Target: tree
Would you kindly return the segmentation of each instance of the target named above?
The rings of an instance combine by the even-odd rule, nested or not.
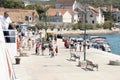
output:
[[[34,26],[38,29],[41,29],[42,30],[44,25],[40,24],[42,23],[38,23]]]
[[[18,0],[1,0],[0,3],[0,7],[9,8],[25,8],[24,4],[21,4],[23,3]]]
[[[24,8],[29,9],[33,9],[31,10],[35,9],[35,6],[33,5],[28,5]]]
[[[103,28],[106,29],[110,29],[110,31],[113,26],[114,28],[113,22],[109,21],[107,21],[107,22],[103,24]]]
[[[105,21],[113,21],[112,15],[111,11],[107,11],[109,12],[104,12],[103,14],[105,17]]]
[[[46,7],[45,9],[44,6],[44,5],[39,2],[31,5],[27,5],[26,8],[27,9],[32,9],[33,10],[34,9],[38,12],[39,16],[39,17],[41,20],[43,16],[45,18]],[[43,6],[42,7],[42,5],[43,5]]]
[[[96,24],[96,28],[102,28],[102,24]]]
[[[54,30],[55,26],[54,24],[50,24],[49,22],[48,27],[49,29]]]

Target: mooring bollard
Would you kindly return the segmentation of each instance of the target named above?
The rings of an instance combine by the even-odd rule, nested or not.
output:
[[[81,67],[81,63],[82,62],[78,61],[78,65],[76,66]]]

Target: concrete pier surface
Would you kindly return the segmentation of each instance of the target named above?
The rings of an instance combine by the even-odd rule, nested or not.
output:
[[[49,54],[49,52],[47,48],[42,57],[41,52],[40,55],[35,55],[35,50],[33,49],[30,51],[26,50],[25,53],[27,53],[27,56],[20,57],[20,64],[15,64],[14,65],[15,61],[13,61],[13,66],[16,77],[19,80],[120,80],[120,66],[114,65],[109,65],[109,61],[112,60],[120,60],[120,56],[114,55],[112,53],[104,52],[100,50],[94,49],[93,48],[87,49],[86,54],[86,59],[92,61],[93,63],[97,63],[99,65],[98,72],[95,67],[92,71],[91,68],[91,66],[88,66],[88,68],[83,67],[85,66],[79,67],[77,65],[79,60],[70,59],[70,50],[65,48],[64,49],[64,44],[61,40],[59,38],[57,44],[53,45],[55,46],[57,45],[59,49],[58,55],[51,58]],[[83,50],[81,53],[79,50],[76,52],[73,53],[77,53],[75,54],[80,55],[80,61],[81,63],[84,59],[84,54]]]

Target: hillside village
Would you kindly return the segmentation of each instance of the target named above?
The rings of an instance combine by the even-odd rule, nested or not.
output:
[[[41,24],[45,26],[50,24],[59,27],[64,26],[62,25],[69,27],[67,26],[71,26],[71,24],[84,23],[86,23],[94,26],[95,25],[101,25],[105,23],[107,21],[111,21],[105,19],[105,15],[103,15],[107,12],[111,12],[112,15],[111,15],[113,18],[115,23],[119,23],[120,21],[120,10],[118,8],[114,8],[112,5],[109,7],[99,7],[95,8],[92,6],[88,4],[82,4],[78,2],[75,0],[56,0],[55,4],[55,8],[48,8],[48,9],[45,14],[46,17],[42,17],[46,19],[45,20],[43,23],[43,21],[39,21],[39,15],[36,10],[32,10],[16,9],[0,8],[0,15],[4,15],[3,14],[4,11],[8,11],[10,12],[10,16],[13,22],[19,24],[24,23],[28,23],[35,26],[35,25],[39,23],[41,26]],[[31,3],[24,1],[24,5],[31,5]],[[46,4],[47,6],[49,5],[47,4]],[[45,7],[45,4],[44,5]],[[46,22],[46,25],[45,24]]]

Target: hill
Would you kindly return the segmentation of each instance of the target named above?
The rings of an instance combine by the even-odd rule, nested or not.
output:
[[[91,5],[95,7],[106,6],[114,5],[112,6],[116,7],[120,7],[120,0],[76,0],[82,4],[86,4],[86,3]],[[27,1],[38,2],[42,2],[50,4],[50,3],[55,4],[55,1],[57,0],[25,0]]]
[[[120,7],[120,0],[77,0],[81,3],[86,3],[91,5],[95,7],[104,6],[108,6],[113,5],[115,7]]]
[[[120,7],[120,0],[76,0],[82,4],[86,3],[91,5],[95,7],[106,6],[114,5],[112,6],[116,7]],[[50,2],[55,3],[55,0],[50,0]]]

